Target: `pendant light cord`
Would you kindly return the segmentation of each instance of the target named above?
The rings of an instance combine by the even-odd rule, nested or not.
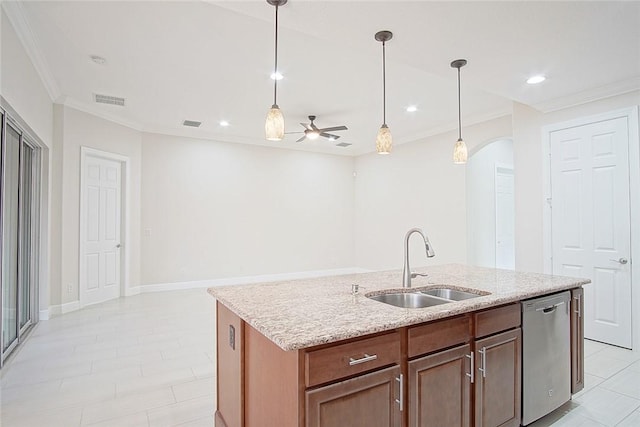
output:
[[[274,54],[275,58],[274,83],[274,105],[277,105],[277,98],[278,64],[278,7],[277,3],[275,6],[275,45]]]
[[[383,52],[383,125],[386,125],[386,56],[385,43],[383,40],[382,44]]]
[[[458,112],[459,132],[459,140],[461,140],[461,105],[460,86],[460,67],[458,67]]]

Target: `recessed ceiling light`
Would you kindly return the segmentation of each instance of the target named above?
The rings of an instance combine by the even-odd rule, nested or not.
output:
[[[96,55],[90,55],[90,57],[91,61],[97,64],[102,65],[106,63],[106,59],[103,57]]]
[[[528,78],[526,82],[529,84],[537,84],[542,82],[546,80],[546,77],[542,75],[536,75],[529,78]]]
[[[276,71],[276,72],[271,73],[270,78],[273,80],[282,80],[284,76],[281,73]]]
[[[219,122],[219,125],[223,127],[227,127],[231,124],[228,121],[224,120],[223,120]]]
[[[417,110],[417,106],[415,105],[411,105],[407,107],[406,106],[406,111],[409,112],[416,112]]]

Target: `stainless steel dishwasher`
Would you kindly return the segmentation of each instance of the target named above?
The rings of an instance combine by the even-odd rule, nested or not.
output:
[[[569,313],[570,291],[523,301],[522,306],[522,318],[523,354],[522,367],[523,371],[522,382],[522,424],[527,425],[558,408],[571,398],[570,386],[571,378],[570,335],[570,320]]]

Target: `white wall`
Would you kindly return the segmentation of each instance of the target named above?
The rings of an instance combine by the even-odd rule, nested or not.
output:
[[[52,300],[52,305],[69,303],[79,300],[79,226],[80,204],[80,172],[81,146],[84,146],[125,156],[130,157],[130,205],[129,209],[130,245],[127,249],[130,262],[130,271],[126,281],[132,286],[137,286],[140,281],[140,209],[141,189],[140,185],[141,161],[141,133],[131,129],[77,110],[69,107],[60,107],[62,114],[57,111],[56,118],[62,120],[62,130],[56,133],[55,147],[60,157],[54,160],[54,178],[63,180],[59,188],[61,195],[53,193],[56,197],[61,197],[60,214],[60,224],[53,224],[60,227],[60,242],[56,243],[60,247],[61,279],[60,301]]]
[[[147,285],[344,268],[353,267],[354,183],[352,158],[346,157],[144,133],[142,141],[142,238],[141,283]]]
[[[423,140],[397,146],[389,156],[383,156],[373,153],[356,158],[355,214],[356,218],[355,235],[356,267],[375,270],[402,268],[404,235],[412,227],[422,227],[430,238],[436,253],[436,258],[427,260],[419,238],[414,236],[411,245],[411,265],[415,267],[452,262],[466,263],[466,211],[465,166],[452,164],[452,151],[458,132],[450,132]],[[463,129],[463,137],[471,150],[480,143],[511,136],[511,116],[507,116]]]
[[[466,185],[467,195],[466,199],[467,223],[467,264],[491,267],[496,267],[496,205],[495,180],[496,166],[513,168],[513,142],[509,140],[498,140],[487,145],[471,155],[466,167]]]
[[[514,103],[513,121],[515,187],[515,209],[516,269],[521,271],[544,272],[543,222],[544,196],[543,181],[543,141],[542,128],[547,125],[571,120],[640,104],[640,90],[629,93],[550,113],[544,114],[522,104]]]

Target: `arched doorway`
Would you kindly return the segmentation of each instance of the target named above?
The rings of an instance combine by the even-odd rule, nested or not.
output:
[[[510,138],[489,141],[471,151],[466,170],[467,242],[467,262],[472,265],[511,269],[515,269],[514,214],[514,191],[513,142]]]

